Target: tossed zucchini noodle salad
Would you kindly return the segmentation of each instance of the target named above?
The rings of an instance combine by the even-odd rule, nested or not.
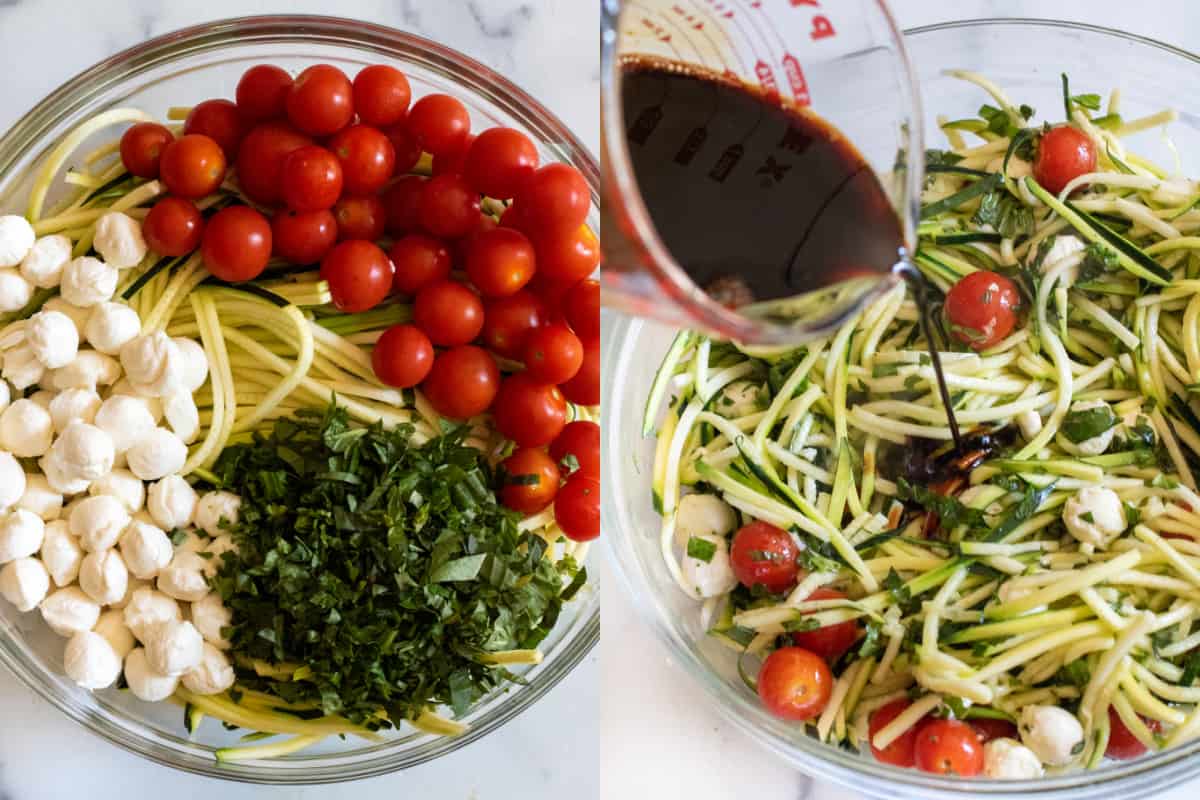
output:
[[[949,147],[928,152],[916,264],[943,296],[939,348],[964,443],[955,451],[913,299],[904,285],[877,300],[826,340],[805,347],[748,348],[683,331],[672,343],[648,399],[643,429],[658,436],[653,480],[663,556],[680,589],[696,599],[702,629],[738,654],[740,676],[774,715],[801,723],[810,736],[895,765],[946,774],[1029,779],[1176,746],[1200,735],[1200,400],[1200,185],[1137,156],[1125,143],[1131,133],[1168,128],[1173,110],[1134,120],[1122,116],[1120,95],[1073,94],[1063,75],[1063,103],[1044,123],[983,76],[958,72],[991,96],[975,118],[939,120]]]
[[[64,641],[62,670],[86,690],[128,691],[141,701],[178,703],[190,734],[208,717],[245,732],[242,743],[216,751],[220,761],[288,755],[335,735],[380,740],[380,731],[407,723],[428,734],[459,735],[470,707],[542,660],[538,647],[587,580],[583,559],[599,530],[598,327],[595,235],[585,226],[592,196],[582,173],[565,164],[540,165],[535,143],[509,127],[471,133],[467,108],[451,95],[433,94],[412,102],[408,79],[389,65],[366,67],[352,80],[332,65],[315,65],[294,77],[275,65],[258,65],[244,73],[234,101],[217,99],[170,111],[168,125],[130,107],[101,112],[55,142],[33,176],[26,212],[0,219],[0,595],[20,612],[37,612]]]

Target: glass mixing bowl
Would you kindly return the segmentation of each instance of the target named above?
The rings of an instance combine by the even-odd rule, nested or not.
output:
[[[368,63],[391,63],[409,76],[415,96],[433,92],[452,93],[469,107],[475,128],[501,124],[521,130],[538,144],[542,162],[565,161],[580,169],[591,184],[594,208],[598,207],[598,166],[583,144],[548,109],[488,67],[431,41],[365,22],[320,17],[273,16],[225,20],[167,34],[125,51],[72,78],[23,117],[0,140],[0,211],[22,213],[30,186],[29,175],[63,134],[102,110],[133,105],[164,119],[169,106],[191,105],[209,97],[232,97],[241,72],[255,63],[273,62],[295,73],[315,62],[333,63],[352,74]],[[129,750],[166,765],[211,776],[248,782],[303,784],[356,780],[414,766],[444,755],[496,730],[546,693],[586,656],[599,639],[598,585],[593,579],[566,608],[543,647],[545,662],[523,673],[529,683],[487,696],[463,720],[471,725],[469,732],[456,738],[434,737],[406,728],[389,734],[386,743],[331,739],[310,751],[281,759],[217,765],[213,749],[235,744],[242,732],[226,732],[219,723],[207,719],[192,738],[184,730],[182,709],[169,703],[148,704],[115,689],[93,694],[77,687],[62,675],[63,640],[48,630],[37,613],[22,614],[0,599],[0,662],[49,702],[93,732]],[[121,133],[110,128],[83,145],[81,153]],[[598,225],[598,211],[589,222]]]
[[[676,588],[658,552],[659,518],[652,508],[651,487],[654,441],[641,435],[642,412],[649,386],[675,330],[656,324],[612,315],[606,319],[603,342],[604,407],[603,446],[605,455],[602,510],[607,549],[627,589],[678,665],[703,687],[714,704],[751,737],[803,771],[875,795],[916,800],[969,797],[1135,798],[1178,784],[1200,773],[1200,741],[1145,758],[1033,781],[994,781],[945,778],[897,768],[810,739],[796,726],[770,716],[739,678],[731,652],[706,638],[699,626],[699,605]],[[1069,74],[1073,92],[1107,92],[1118,85],[1122,91],[1122,113],[1128,119],[1173,106],[1181,116],[1170,128],[1179,161],[1167,141],[1154,130],[1130,138],[1132,151],[1193,177],[1200,168],[1200,104],[1179,89],[1200,79],[1200,58],[1186,51],[1114,30],[1055,21],[995,19],[949,23],[909,31],[905,40],[923,91],[928,147],[944,146],[934,118],[941,112],[953,118],[972,115],[987,98],[979,88],[942,74],[947,67],[980,71],[1004,88],[1016,102],[1030,103],[1051,119],[1062,118],[1060,72]]]

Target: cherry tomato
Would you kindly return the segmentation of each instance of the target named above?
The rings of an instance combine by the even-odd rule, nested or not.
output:
[[[1038,183],[1049,192],[1058,195],[1075,177],[1095,171],[1097,158],[1094,144],[1086,134],[1069,125],[1052,128],[1041,137],[1033,165],[1033,174]]]
[[[488,300],[485,310],[485,321],[482,333],[483,339],[488,348],[504,358],[519,359],[523,351],[524,342],[528,334],[539,326],[548,316],[545,306],[538,297],[530,292],[523,290],[508,297]]]
[[[286,97],[286,110],[288,118],[297,129],[314,136],[326,136],[342,129],[350,123],[354,115],[353,91],[351,82],[341,70],[334,66],[326,64],[317,64],[307,68],[298,75]]]
[[[396,160],[394,147],[388,137],[376,128],[356,124],[339,132],[330,139],[329,146],[340,162],[345,176],[346,193],[358,195],[372,194],[380,190],[392,176]]]
[[[453,152],[434,156],[432,160],[432,174],[436,176],[447,173],[462,174],[467,153],[476,137],[473,135],[469,135],[463,147]]]
[[[600,344],[598,339],[583,341],[583,361],[576,375],[559,386],[561,390],[568,400],[578,405],[587,406],[594,406],[600,403]]]
[[[595,540],[600,534],[600,485],[598,481],[581,475],[571,476],[560,489],[555,499],[555,521],[569,539],[579,542]]]
[[[200,244],[204,226],[204,221],[201,213],[191,201],[184,198],[169,196],[158,201],[149,212],[143,223],[142,231],[148,247],[161,256],[180,256],[194,251]]]
[[[421,386],[422,392],[440,415],[453,419],[465,419],[482,413],[490,407],[498,391],[500,380],[499,369],[493,357],[481,348],[470,345],[462,345],[442,352],[436,356],[432,370]]]
[[[272,232],[275,254],[293,264],[306,265],[319,263],[333,246],[337,239],[338,226],[331,210],[322,210],[307,212],[297,212],[281,208],[272,218]]]
[[[556,311],[556,318],[562,316],[565,308],[566,296],[576,282],[551,279],[539,270],[529,284],[527,288],[535,293],[540,297],[547,307]]]
[[[370,241],[355,239],[338,243],[322,258],[319,277],[328,282],[334,306],[347,313],[357,313],[373,308],[385,299],[391,289],[394,273],[394,267],[383,250]]]
[[[876,733],[885,727],[910,706],[910,701],[904,698],[899,698],[875,710],[869,717],[869,739],[874,757],[880,762],[906,768],[915,767],[915,754],[914,749],[916,730],[920,723],[909,728],[885,748],[881,750],[873,744]]]
[[[246,132],[246,123],[234,102],[223,99],[210,99],[202,102],[195,106],[187,116],[183,129],[184,134],[201,134],[213,139],[220,147],[229,163],[234,163],[242,139]]]
[[[793,643],[816,654],[828,662],[833,663],[852,647],[858,637],[858,625],[854,620],[848,620],[843,622],[811,630],[791,633]],[[814,590],[804,599],[810,601],[840,599],[846,599],[846,594],[840,591],[822,587]]]
[[[312,144],[312,140],[283,122],[267,122],[252,129],[242,141],[237,160],[237,176],[241,188],[250,199],[265,205],[275,205],[281,201],[281,177],[285,158],[294,150]]]
[[[361,120],[368,125],[383,127],[402,121],[406,116],[411,98],[411,87],[405,75],[399,70],[387,65],[372,65],[361,70],[356,76],[353,83],[353,96],[354,106]]]
[[[598,281],[589,279],[574,285],[564,296],[565,316],[574,331],[583,339],[595,338],[600,336],[600,287]]]
[[[502,383],[493,410],[497,431],[523,447],[534,447],[547,445],[559,435],[566,425],[566,400],[555,385],[543,383],[526,373],[517,373],[505,379]]]
[[[318,145],[307,145],[291,152],[284,159],[280,186],[282,198],[289,208],[299,212],[326,210],[334,206],[341,194],[343,185],[343,170],[338,158],[330,151]]]
[[[174,141],[174,135],[167,127],[156,123],[142,122],[134,125],[125,131],[120,140],[120,154],[123,165],[134,176],[150,179],[157,178],[159,174],[160,157],[164,148]]]
[[[401,324],[389,328],[378,340],[372,353],[372,363],[375,374],[385,384],[399,388],[408,388],[418,385],[427,377],[434,363],[434,350],[427,336],[415,326]]]
[[[224,179],[226,167],[226,159],[219,145],[212,138],[197,134],[188,134],[167,145],[162,152],[160,163],[160,176],[169,191],[177,196],[193,199],[205,197],[215,191]]]
[[[1000,274],[988,271],[977,271],[958,280],[946,296],[945,309],[951,328],[952,335],[975,350],[983,350],[995,345],[1008,336],[1016,325],[1021,302],[1020,294],[1011,280]]]
[[[790,535],[782,529],[763,521],[755,521],[740,528],[734,535],[730,551],[731,566],[740,583],[749,588],[761,583],[771,593],[779,594],[792,588],[798,580],[799,570],[797,566],[798,548]]]
[[[393,235],[398,236],[419,231],[421,227],[419,220],[422,194],[426,180],[419,176],[411,175],[400,178],[381,195],[385,208],[387,231]]]
[[[467,234],[477,225],[480,214],[480,198],[461,176],[453,174],[445,174],[431,178],[425,182],[422,190],[418,215],[421,227],[437,236],[444,238],[456,238]]]
[[[560,473],[554,461],[544,450],[537,448],[520,448],[502,463],[506,477],[500,492],[500,499],[504,505],[514,510],[527,514],[540,512],[550,505],[559,489]]]
[[[472,235],[465,249],[466,271],[472,283],[486,297],[502,297],[512,295],[524,287],[532,278],[536,270],[534,248],[525,235],[513,229],[496,227]]]
[[[805,721],[815,718],[823,711],[829,700],[832,691],[833,677],[825,661],[815,654],[800,647],[782,647],[771,653],[764,662],[759,672],[757,690],[762,702],[771,713],[780,718],[796,721]]]
[[[514,228],[527,233],[519,206],[514,202],[508,205],[502,213],[499,220],[500,227],[505,227]]]
[[[388,128],[385,133],[392,145],[395,156],[395,163],[394,172],[398,174],[408,173],[420,161],[422,150],[420,145],[408,130],[406,122],[402,122]]]
[[[549,279],[567,282],[573,284],[592,275],[600,262],[600,249],[598,239],[588,226],[584,225],[569,231],[551,231],[540,234],[535,240],[539,271]]]
[[[339,240],[361,239],[371,241],[375,241],[382,237],[386,223],[386,208],[378,195],[364,195],[362,196],[342,196],[332,210],[338,225],[338,234]]]
[[[419,99],[410,109],[407,120],[408,128],[423,150],[435,155],[451,154],[464,148],[470,129],[470,117],[465,105],[454,97],[443,94],[432,94]]]
[[[262,64],[252,67],[244,73],[237,86],[235,95],[238,109],[244,119],[250,122],[260,122],[284,117],[286,109],[286,100],[293,84],[293,78],[279,66]]]
[[[553,163],[536,170],[526,181],[516,199],[521,208],[521,217],[524,225],[543,233],[575,230],[585,223],[590,206],[591,196],[587,181],[578,170],[567,164]]]
[[[583,345],[577,336],[564,324],[558,323],[545,326],[529,332],[523,348],[523,359],[528,374],[540,381],[554,385],[565,383],[577,374],[583,362]]]
[[[249,206],[229,206],[217,212],[208,222],[203,233],[201,248],[204,264],[211,273],[222,280],[233,282],[252,280],[262,273],[270,257],[272,246],[271,226],[262,214]]]
[[[985,744],[993,739],[1004,738],[1018,739],[1018,730],[1014,723],[1006,719],[988,718],[967,719],[968,724],[973,728],[981,743]]]
[[[471,185],[480,193],[496,199],[512,199],[538,167],[539,159],[537,148],[525,134],[511,128],[497,127],[482,132],[468,148],[463,166],[463,174]]]
[[[573,456],[578,466],[576,471],[583,476],[599,480],[601,459],[600,426],[594,422],[583,420],[577,420],[567,424],[557,438],[551,443],[549,453],[555,463],[561,465],[568,456]],[[568,472],[567,466],[562,466],[563,473]]]
[[[973,728],[965,722],[951,719],[929,719],[917,728],[914,744],[915,766],[924,772],[969,777],[977,775],[982,771],[984,763],[983,746]]]
[[[1131,732],[1114,708],[1110,704],[1108,711],[1110,730],[1108,742],[1104,756],[1119,760],[1126,760],[1136,758],[1142,755],[1147,751],[1147,747],[1138,739]],[[1153,733],[1161,733],[1162,726],[1160,721],[1141,717]]]
[[[408,235],[396,241],[389,250],[389,255],[395,266],[396,271],[394,285],[395,291],[413,296],[422,288],[430,283],[448,278],[451,270],[451,260],[450,251],[444,243],[437,239],[424,234],[417,233]]]
[[[484,323],[484,309],[480,298],[466,286],[455,281],[443,279],[427,284],[418,291],[413,306],[412,316],[414,323],[427,333],[434,344],[441,346],[465,345],[478,337]]]

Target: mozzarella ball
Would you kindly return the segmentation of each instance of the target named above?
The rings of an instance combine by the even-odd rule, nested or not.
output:
[[[208,359],[203,347],[197,342],[192,339],[184,337],[177,337],[172,340],[176,345],[181,356],[184,388],[193,393],[199,389],[207,380],[209,368]]]
[[[181,439],[165,428],[156,428],[145,435],[133,446],[126,453],[129,469],[143,481],[156,481],[168,475],[178,473],[183,469],[187,459],[187,447]]]
[[[45,524],[40,517],[25,509],[15,509],[0,517],[0,565],[17,559],[32,556],[38,552],[44,540]]]
[[[153,589],[152,582],[144,580],[131,576],[129,580],[125,596],[119,600],[109,605],[109,608],[115,610],[122,610],[126,608],[134,593],[143,589]]]
[[[235,494],[224,491],[208,492],[200,498],[197,505],[194,520],[196,526],[212,537],[219,536],[225,529],[225,525],[232,526],[238,523],[241,498]]]
[[[58,393],[48,390],[39,390],[28,396],[27,398],[48,412],[53,399]]]
[[[1057,437],[1057,441],[1068,453],[1078,456],[1095,456],[1103,454],[1109,447],[1120,425],[1115,424],[1106,430],[1093,437],[1076,443],[1071,441],[1061,434]],[[1090,401],[1077,401],[1071,405],[1070,412],[1077,412],[1100,408],[1107,408],[1108,404],[1103,400],[1092,400]]]
[[[123,611],[125,623],[138,640],[144,642],[148,631],[152,626],[165,621],[182,619],[181,607],[174,599],[146,586],[133,592]]]
[[[50,403],[49,411],[54,429],[56,433],[62,433],[73,422],[80,422],[92,425],[102,402],[98,393],[93,390],[85,389],[68,389],[56,394]]]
[[[68,477],[91,481],[98,479],[112,470],[115,454],[112,438],[103,430],[95,426],[77,422],[66,429],[55,442],[52,452],[53,459],[61,466]]]
[[[12,397],[12,392],[7,382],[3,380],[0,380],[0,411],[3,411],[11,403]],[[0,360],[2,360],[4,354],[0,354]]]
[[[120,553],[114,549],[93,552],[86,556],[80,566],[79,585],[93,600],[103,606],[116,602],[124,597],[128,586],[129,572]]]
[[[124,676],[132,694],[139,699],[148,702],[158,702],[166,700],[175,693],[179,683],[179,676],[160,675],[151,668],[147,658],[145,649],[140,647],[130,651],[124,661]]]
[[[136,641],[132,633],[125,624],[122,610],[111,609],[101,614],[93,630],[106,639],[120,658],[124,659],[136,646]]]
[[[110,436],[116,453],[123,454],[137,442],[155,429],[156,425],[152,416],[144,403],[134,397],[122,395],[113,395],[103,402],[96,415],[95,424]]]
[[[692,536],[705,537],[723,537],[733,531],[737,526],[738,521],[734,510],[716,495],[701,493],[684,495],[680,500],[676,512],[676,540],[682,548]]]
[[[121,363],[130,381],[136,389],[157,397],[184,388],[184,361],[178,345],[164,332],[160,331],[140,336],[123,345],[120,353]]]
[[[228,649],[231,645],[222,633],[223,629],[229,627],[232,623],[232,612],[223,602],[221,596],[215,592],[211,592],[205,597],[191,605],[191,621],[207,642],[220,649]]]
[[[69,637],[81,632],[92,630],[98,621],[101,607],[77,586],[70,586],[53,592],[39,605],[43,618],[51,629],[60,636]]]
[[[731,566],[727,542],[723,537],[701,535],[694,538],[711,543],[715,548],[709,562],[690,556],[685,552],[680,564],[682,576],[697,598],[706,598],[724,595],[737,586],[738,581]]]
[[[191,393],[187,391],[176,391],[166,395],[162,399],[165,418],[172,432],[185,443],[189,444],[195,441],[199,433],[200,426],[198,409]]]
[[[155,672],[165,675],[183,675],[199,665],[204,653],[204,641],[192,623],[178,620],[168,620],[154,624],[149,627],[143,640],[146,651],[148,663]]]
[[[199,695],[209,695],[218,694],[230,688],[235,683],[235,673],[226,655],[210,643],[205,642],[202,647],[202,655],[198,664],[183,675],[182,682],[188,690]]]
[[[1080,490],[1063,505],[1063,521],[1069,533],[1081,543],[1091,544],[1097,547],[1104,547],[1123,532],[1127,525],[1124,507],[1120,498],[1112,489],[1089,486]]]
[[[194,530],[187,530],[181,540],[175,540],[175,549],[177,554],[182,553],[195,553],[208,552],[211,546],[212,540],[200,533]]]
[[[239,553],[238,548],[230,534],[225,533],[212,539],[204,550],[199,552],[207,554],[204,572],[207,578],[213,578],[224,563],[223,554],[228,552]]]
[[[49,454],[40,459],[38,463],[46,478],[48,484],[53,490],[61,493],[65,496],[76,495],[87,490],[90,481],[73,477],[69,474],[60,459],[55,454],[53,446]],[[64,507],[64,512],[68,511]]]
[[[1083,729],[1077,718],[1067,710],[1056,706],[1032,705],[1021,709],[1018,725],[1022,743],[1034,753],[1040,762],[1054,767],[1070,763],[1081,752],[1083,743]]]
[[[89,308],[112,298],[115,292],[119,277],[117,269],[96,258],[85,256],[71,260],[63,271],[60,289],[62,297],[72,304],[85,308]]]
[[[154,579],[161,570],[171,562],[174,556],[172,543],[164,531],[156,526],[135,519],[126,528],[120,539],[119,546],[129,571],[137,577],[146,580]]]
[[[116,469],[94,481],[89,488],[89,492],[92,496],[105,495],[111,496],[119,500],[129,514],[134,514],[143,508],[145,497],[145,488],[143,482],[127,470],[121,469]]]
[[[64,235],[58,234],[41,237],[36,240],[30,250],[20,264],[20,272],[24,278],[38,288],[48,289],[57,287],[61,281],[62,274],[67,264],[71,260],[72,248],[72,241]]]
[[[10,313],[19,311],[29,304],[33,294],[34,287],[16,269],[0,269],[0,313]]]
[[[187,527],[191,524],[196,509],[198,498],[197,493],[185,479],[178,475],[170,475],[151,485],[148,491],[147,508],[155,523],[163,529],[168,531]]]
[[[22,612],[27,612],[37,607],[47,595],[50,585],[50,578],[42,562],[35,558],[27,557],[8,562],[0,571],[0,594]]]
[[[82,342],[85,335],[85,327],[93,309],[78,306],[70,303],[60,296],[55,296],[46,301],[42,306],[42,310],[49,311],[56,311],[64,314],[71,319],[76,328],[77,334]]]
[[[81,687],[91,690],[104,689],[114,684],[121,675],[122,661],[108,640],[98,633],[88,631],[75,634],[67,644],[64,656],[64,672]]]
[[[122,379],[112,386],[110,396],[126,396],[135,398],[144,404],[157,425],[163,419],[163,411],[161,401],[156,397],[143,396],[128,379]]]
[[[35,243],[36,236],[32,226],[24,217],[16,215],[2,215],[0,219],[0,267],[14,267],[21,263]]]
[[[43,310],[32,316],[25,327],[25,339],[40,362],[48,369],[55,369],[65,366],[73,361],[78,354],[79,342],[78,334],[71,319],[60,312]]]
[[[93,247],[108,264],[119,270],[126,269],[136,266],[146,257],[147,249],[140,223],[124,213],[118,212],[110,212],[103,215],[97,220]]]
[[[107,495],[99,495],[86,498],[73,509],[69,519],[70,531],[78,540],[83,549],[89,552],[97,552],[109,549],[115,546],[124,530],[131,520],[130,516],[124,505],[117,498]]]
[[[28,345],[22,342],[19,346],[14,347],[3,353],[3,368],[0,375],[16,389],[22,391],[41,382],[46,373],[45,368]]]
[[[124,345],[139,335],[141,327],[141,322],[136,311],[125,304],[114,302],[103,302],[93,308],[85,327],[85,336],[87,341],[96,351],[109,355],[118,355]]]
[[[0,449],[6,450],[21,458],[29,458],[40,457],[48,451],[53,440],[53,423],[48,411],[30,399],[20,399],[13,403],[0,414]]]
[[[64,499],[62,494],[55,491],[51,488],[43,475],[34,474],[27,476],[25,492],[16,505],[37,515],[44,521],[48,522],[58,519],[62,512]]]
[[[60,391],[74,388],[94,390],[100,385],[111,385],[120,377],[121,369],[120,364],[111,357],[92,350],[84,350],[67,366],[54,370],[50,376],[51,386]]]
[[[990,778],[1015,780],[1040,778],[1043,774],[1042,764],[1037,755],[1027,747],[1010,738],[998,738],[988,741],[984,746],[984,774]]]
[[[208,594],[210,589],[205,571],[208,563],[206,559],[194,552],[180,551],[175,553],[169,564],[160,571],[157,578],[157,587],[159,591],[177,600],[187,602],[197,602]]]
[[[11,453],[0,450],[0,512],[17,505],[27,490],[27,479],[23,467]]]
[[[61,520],[56,520],[46,525],[40,553],[42,562],[57,587],[69,586],[77,579],[83,556],[83,551],[77,540],[70,532],[68,522]]]

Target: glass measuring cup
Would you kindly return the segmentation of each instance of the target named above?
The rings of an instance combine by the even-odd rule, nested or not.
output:
[[[849,315],[903,279],[907,252],[914,244],[923,169],[923,130],[915,78],[903,47],[902,35],[882,0],[602,0],[602,151],[603,301],[609,307],[750,344],[795,343],[827,334]],[[656,131],[674,138],[661,144],[677,164],[708,173],[699,185],[710,203],[733,197],[729,187],[742,180],[742,191],[769,190],[772,173],[787,169],[795,150],[784,137],[763,163],[755,163],[743,142],[699,123],[684,135],[672,128],[661,107],[645,108],[628,120],[622,102],[623,75],[628,64],[649,61],[698,71],[747,86],[769,100],[814,113],[846,136],[878,177],[899,225],[901,243],[892,259],[855,271],[853,278],[811,259],[787,267],[798,288],[791,296],[766,298],[734,309],[716,300],[693,280],[661,238],[648,209],[630,154],[630,140],[651,141]]]

